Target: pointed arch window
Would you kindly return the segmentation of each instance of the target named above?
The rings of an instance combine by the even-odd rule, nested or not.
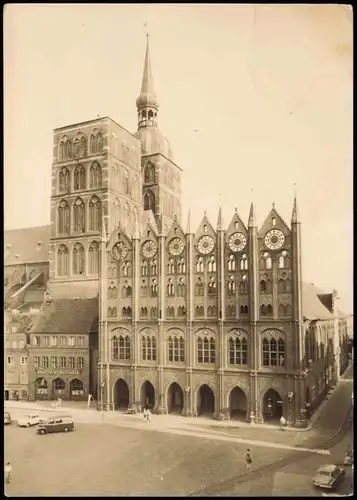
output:
[[[83,201],[81,198],[77,198],[75,202],[73,207],[74,225],[73,230],[74,228],[74,232],[80,233],[84,233],[85,231],[85,206]]]
[[[62,200],[59,205],[58,210],[58,233],[61,234],[69,234],[70,230],[70,212],[68,204],[65,200]]]
[[[117,317],[117,308],[115,307],[109,307],[108,310],[108,317]]]
[[[73,185],[74,190],[84,190],[86,187],[86,172],[84,167],[83,166],[79,166],[75,168],[74,173],[74,187]]]
[[[175,315],[174,310],[174,306],[168,306],[167,309],[167,317],[169,317],[173,318]]]
[[[196,286],[195,287],[195,291],[197,296],[203,296],[204,294],[204,284],[201,278],[197,278]]]
[[[181,317],[185,317],[186,315],[186,308],[183,306],[179,306],[178,309],[178,316]]]
[[[145,336],[143,335],[141,339],[141,357],[143,361],[156,361],[156,340],[155,336],[148,336],[150,335]]]
[[[94,134],[91,134],[90,139],[90,154],[94,154],[97,153],[97,143],[96,138]]]
[[[150,191],[147,191],[144,196],[144,210],[152,210],[154,213],[155,211],[155,198],[154,194]]]
[[[112,359],[114,360],[118,360],[119,358],[119,341],[117,337],[115,335],[112,339]]]
[[[285,364],[285,343],[283,339],[279,337],[278,341],[274,338],[268,339],[265,337],[262,342],[263,366],[276,367],[278,366],[282,368]]]
[[[246,336],[241,338],[239,337],[230,337],[228,341],[229,357],[229,364],[234,365],[248,365],[248,344]]]
[[[102,151],[104,146],[104,142],[103,137],[101,132],[98,132],[97,137],[98,152],[100,152]]]
[[[199,336],[197,339],[197,363],[211,364],[215,363],[215,339],[212,337],[208,337],[210,338],[204,337],[203,339]]]
[[[97,189],[102,187],[102,172],[100,164],[97,162],[93,162],[92,166],[90,168],[90,188],[93,189]]]
[[[117,289],[114,285],[113,287],[109,287],[108,290],[108,297],[109,299],[113,299],[117,298]]]
[[[148,274],[148,266],[147,261],[143,260],[141,263],[141,275],[143,276],[147,276]]]
[[[73,249],[73,273],[76,275],[80,275],[84,274],[85,268],[85,255],[83,246],[79,243],[76,243]]]
[[[121,360],[130,360],[131,355],[130,350],[131,352],[131,345],[130,338],[127,334],[127,336],[120,335],[118,339],[118,345],[119,349],[118,350],[118,359]]]
[[[89,251],[89,274],[98,274],[99,272],[99,246],[98,242],[93,242],[90,244]]]
[[[89,204],[89,230],[92,231],[99,231],[100,229],[101,215],[101,203],[98,197],[95,196],[90,199]]]
[[[243,270],[248,270],[248,259],[246,254],[243,254],[240,260],[240,269]]]
[[[213,305],[209,305],[207,309],[207,316],[210,317],[215,317],[217,315],[216,312],[216,307]]]
[[[180,278],[179,282],[177,286],[177,295],[183,297],[185,297],[186,287],[183,278]]]
[[[290,259],[287,251],[285,250],[283,250],[278,260],[278,267],[281,268],[289,268],[290,266]]]
[[[235,271],[236,267],[236,263],[235,260],[234,255],[231,254],[229,257],[228,262],[228,271]]]
[[[151,275],[153,276],[157,275],[157,262],[154,258],[152,261],[151,259]]]
[[[239,311],[240,309],[240,315],[247,315],[248,313],[248,306],[246,305],[241,305]]]
[[[231,318],[236,316],[236,306],[234,305],[227,305],[226,311],[227,317]]]
[[[145,166],[144,181],[145,183],[154,184],[155,182],[155,167],[151,164],[149,164]]]
[[[151,307],[150,312],[150,317],[153,318],[157,318],[158,316],[158,311],[156,306],[152,306],[154,307]]]
[[[167,295],[170,296],[174,296],[174,285],[172,279],[170,278],[168,283],[167,286]]]
[[[67,276],[69,272],[69,255],[68,248],[64,245],[60,245],[57,252],[57,275],[60,276]]]
[[[132,288],[128,283],[127,281],[126,281],[122,289],[122,297],[126,298],[130,298],[132,295]]]
[[[198,317],[203,317],[204,315],[204,307],[202,306],[196,306],[195,311],[195,316]]]
[[[148,288],[146,283],[144,279],[140,288],[140,295],[142,298],[146,298],[148,295]]]
[[[278,283],[278,287],[279,293],[285,293],[286,291],[286,284],[285,280],[281,279],[280,279]]]
[[[216,262],[214,257],[212,255],[209,259],[208,264],[208,272],[216,272]]]
[[[169,362],[184,362],[185,358],[184,351],[184,339],[182,335],[178,335],[174,334],[173,336],[170,335],[168,339],[168,358]]]
[[[184,274],[186,273],[186,269],[185,260],[184,258],[180,258],[178,262],[178,273],[180,274]]]
[[[128,171],[125,169],[123,172],[123,182],[124,194],[129,195],[130,193],[129,176]]]
[[[198,257],[197,261],[196,262],[196,272],[199,273],[203,273],[203,261],[202,257]]]
[[[156,280],[152,280],[151,289],[151,297],[157,297],[158,295],[158,286]]]
[[[69,190],[69,172],[67,168],[65,167],[61,169],[59,173],[59,192],[62,193],[67,193]]]
[[[140,310],[140,317],[143,318],[147,318],[148,314],[148,312],[147,307],[141,307]]]
[[[174,274],[174,259],[170,258],[168,262],[168,267],[167,265],[168,270],[168,274]]]
[[[233,274],[229,278],[227,286],[228,290],[228,295],[230,296],[234,296],[236,291],[235,283]]]
[[[241,280],[239,286],[239,294],[242,295],[247,295],[248,293],[248,287],[247,276],[245,275],[244,274],[241,278]]]
[[[209,296],[213,296],[216,295],[217,291],[216,283],[214,278],[215,277],[211,276],[209,281],[208,284],[208,294]]]
[[[130,263],[127,261],[126,260],[123,264],[122,269],[122,274],[125,278],[126,277],[130,276],[131,268]]]

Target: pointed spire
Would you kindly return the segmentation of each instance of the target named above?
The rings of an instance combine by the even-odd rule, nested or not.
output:
[[[186,234],[191,234],[191,219],[190,210],[189,208],[188,213],[187,226],[186,230]]]
[[[256,227],[255,215],[254,204],[252,200],[250,207],[248,223],[248,228],[251,227]]]
[[[154,89],[152,74],[151,69],[150,53],[149,48],[149,36],[147,33],[147,42],[143,74],[142,80],[141,93],[136,102],[138,108],[148,107],[154,108],[158,110],[159,105]]]
[[[297,201],[296,196],[294,197],[293,208],[291,220],[291,223],[299,223],[300,221],[297,205]]]
[[[223,223],[222,210],[220,206],[219,210],[217,224],[217,230],[223,230]]]
[[[135,215],[134,222],[133,235],[132,239],[135,240],[135,239],[138,240],[140,239],[140,232],[138,219],[138,215],[136,213]]]

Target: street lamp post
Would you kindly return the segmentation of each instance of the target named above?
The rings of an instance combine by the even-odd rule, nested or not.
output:
[[[103,382],[100,382],[100,386],[101,402],[101,411],[102,421],[104,417],[104,411],[103,405],[104,405],[103,401],[105,382],[101,381]]]

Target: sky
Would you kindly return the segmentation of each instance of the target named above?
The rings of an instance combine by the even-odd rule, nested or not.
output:
[[[182,187],[183,227],[190,207],[192,228],[197,228],[205,212],[215,227],[220,206],[227,227],[236,207],[243,220],[247,222],[250,203],[254,199],[258,226],[262,225],[273,204],[284,220],[290,223],[294,192],[297,197],[302,226],[303,279],[328,292],[336,288],[340,297],[339,307],[347,312],[353,311],[353,110],[352,13],[345,5],[201,4],[84,5],[74,4],[7,4],[4,13],[5,141],[4,204],[5,230],[49,224],[53,129],[103,116],[109,116],[134,134],[137,129],[136,100],[140,93],[147,31],[150,35],[151,62],[156,92],[160,101],[159,122],[161,131],[169,138],[176,162],[183,170]]]

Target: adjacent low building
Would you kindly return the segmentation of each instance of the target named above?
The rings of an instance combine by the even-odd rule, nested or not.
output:
[[[29,400],[51,400],[59,398],[66,400],[86,400],[89,394],[93,392],[91,385],[92,343],[97,341],[98,309],[97,299],[63,299],[45,304],[30,333],[29,356]]]

